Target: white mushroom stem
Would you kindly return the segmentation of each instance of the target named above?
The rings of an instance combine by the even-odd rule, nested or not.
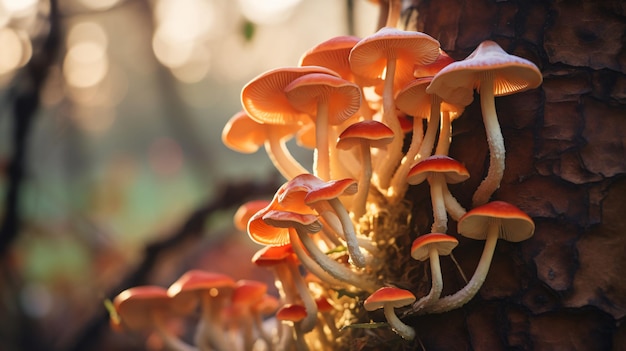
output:
[[[334,238],[339,238],[344,241],[339,244],[344,245],[346,240],[345,235],[342,228],[341,223],[335,214],[328,211],[322,212],[322,223],[325,225],[322,231],[326,231],[326,233],[334,233]],[[370,238],[361,236],[356,236],[357,243],[359,247],[367,251],[373,255],[377,255],[380,251]]]
[[[443,174],[433,172],[428,176],[433,214],[433,223],[431,229],[431,233],[447,233],[447,215],[443,195],[443,186],[446,182]]]
[[[441,99],[436,94],[431,95],[431,109],[426,131],[419,144],[412,142],[405,157],[407,161],[402,163],[394,173],[388,193],[388,197],[391,196],[390,202],[396,202],[402,199],[408,187],[406,180],[407,175],[411,167],[424,158],[431,156],[439,127]],[[416,137],[416,132],[415,123],[421,125],[421,121],[414,121],[413,139]]]
[[[396,60],[395,56],[388,57],[385,76],[382,100],[382,122],[388,125],[393,132],[394,136],[393,140],[387,147],[387,152],[383,160],[376,168],[376,173],[378,180],[378,185],[380,189],[388,189],[392,175],[399,163],[402,156],[402,150],[404,134],[396,114],[396,109],[393,94],[393,88],[396,65]]]
[[[451,141],[451,128],[450,111],[441,111],[441,120],[440,131],[437,143],[435,154],[438,155],[448,155]]]
[[[357,273],[347,267],[325,255],[317,246],[314,241],[310,238],[308,234],[300,230],[293,229],[289,229],[290,240],[294,240],[292,238],[296,233],[304,247],[319,266],[333,277],[339,280],[350,284],[359,289],[369,292],[375,291],[377,287],[373,280],[365,279]]]
[[[222,300],[220,296],[211,296],[210,291],[202,291],[200,296],[202,309],[201,318],[201,323],[198,324],[195,339],[199,346],[207,343],[211,345],[219,351],[232,349],[233,345],[224,337],[224,331],[219,327],[222,325],[221,318],[221,302]]]
[[[302,332],[307,333],[312,331],[315,327],[317,323],[317,314],[318,310],[317,305],[308,288],[303,278],[295,265],[289,265],[290,272],[299,295],[306,310],[307,316],[300,322],[299,327]]]
[[[439,299],[438,301],[422,310],[425,313],[441,313],[461,307],[474,297],[482,285],[486,277],[492,260],[499,234],[499,221],[493,220],[488,227],[486,240],[482,255],[475,271],[472,277],[465,287],[453,294]]]
[[[362,139],[359,144],[361,164],[362,171],[360,176],[360,180],[357,192],[353,201],[352,210],[355,219],[358,220],[366,211],[366,204],[371,182],[372,171],[372,167],[370,146],[368,142]]]
[[[289,232],[290,241],[294,250],[294,252],[306,270],[326,283],[332,287],[344,287],[346,284],[332,276],[326,271],[314,260],[311,257],[303,247],[303,245],[296,233],[291,233],[295,231],[290,229]]]
[[[296,351],[309,351],[309,348],[307,344],[304,336],[304,332],[301,330],[300,325],[301,322],[296,322],[293,329],[295,336],[296,348],[295,346]]]
[[[390,186],[387,192],[387,198],[389,202],[393,204],[402,200],[408,187],[406,180],[410,168],[414,163],[415,157],[424,138],[423,123],[422,118],[418,117],[415,117],[413,122],[412,137],[409,147],[398,168],[393,175]]]
[[[314,153],[314,165],[315,175],[325,181],[330,181],[330,157],[329,159],[330,149],[328,131],[328,121],[329,117],[328,112],[328,103],[323,99],[319,99],[317,106],[317,115],[315,121],[315,125],[316,145]]]
[[[384,314],[389,325],[396,333],[406,340],[410,340],[414,339],[415,335],[415,330],[411,327],[403,323],[397,316],[394,309],[393,305],[389,303],[384,305],[383,310]]]
[[[505,166],[505,149],[504,142],[495,107],[493,82],[494,76],[493,72],[484,72],[480,84],[480,99],[483,118],[489,149],[490,156],[488,173],[475,192],[473,196],[473,208],[482,205],[488,202],[492,194],[499,188]]]
[[[354,225],[350,217],[348,212],[338,198],[333,198],[328,201],[341,223],[347,246],[348,252],[353,263],[358,267],[363,268],[367,264],[364,256],[360,249],[356,235]]]
[[[446,210],[450,216],[453,220],[457,221],[467,212],[465,208],[461,205],[459,203],[455,197],[450,193],[447,183],[443,185],[443,197]]]
[[[417,311],[421,310],[425,306],[427,306],[433,302],[438,300],[440,296],[443,289],[443,280],[441,271],[440,262],[439,252],[434,245],[429,245],[429,261],[431,272],[431,288],[428,294],[420,299],[414,303],[412,307],[413,311]]]
[[[155,322],[154,326],[158,335],[162,338],[167,348],[173,351],[198,351],[198,348],[188,344],[170,332],[165,325],[163,317],[160,313],[154,313],[153,317]]]
[[[300,174],[307,173],[311,173],[306,169],[291,155],[286,146],[284,139],[276,138],[270,136],[265,142],[264,145],[266,152],[268,156],[278,171],[288,180],[293,178]]]

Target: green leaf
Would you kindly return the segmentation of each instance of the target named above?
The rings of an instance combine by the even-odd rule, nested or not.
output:
[[[255,24],[249,21],[245,21],[242,26],[242,33],[245,40],[249,42],[253,39],[255,32],[256,29]]]
[[[334,248],[328,251],[326,251],[326,255],[333,254],[333,253],[337,253],[346,252],[347,250],[347,248],[346,247],[342,245],[339,245]]]

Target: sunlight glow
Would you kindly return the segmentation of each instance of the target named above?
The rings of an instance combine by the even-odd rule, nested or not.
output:
[[[10,72],[26,64],[32,55],[32,49],[30,40],[25,33],[8,28],[0,28],[0,48],[3,48],[0,51],[0,75]]]
[[[275,24],[284,21],[290,17],[295,9],[301,2],[301,0],[239,0],[239,3],[242,14],[250,21],[257,24]]]

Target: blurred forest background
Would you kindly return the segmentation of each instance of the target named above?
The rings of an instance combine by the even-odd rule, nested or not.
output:
[[[188,268],[205,268],[230,274],[234,278],[272,279],[267,272],[251,270],[248,261],[257,247],[231,225],[236,206],[250,198],[269,197],[281,181],[264,154],[242,155],[224,147],[219,136],[226,121],[240,109],[239,91],[250,79],[271,68],[296,65],[302,52],[335,35],[352,34],[363,37],[377,30],[379,7],[369,0],[0,0],[0,256],[0,351],[61,350],[137,350],[151,347],[141,335],[112,333],[102,301],[131,286],[150,283],[167,286]],[[626,7],[621,0],[575,1],[524,0],[411,0],[419,16],[409,27],[432,35],[454,59],[464,59],[482,40],[496,40],[507,52],[532,60],[541,69],[544,79],[542,88],[497,100],[507,151],[507,172],[496,198],[516,204],[536,220],[535,237],[521,244],[498,244],[492,268],[478,296],[461,310],[410,320],[427,350],[626,350],[626,234],[626,117]],[[451,155],[466,162],[471,174],[483,174],[488,158],[479,105],[475,100],[456,123]],[[470,243],[460,248],[458,257],[465,271],[472,271],[483,246]],[[454,189],[464,205],[480,177],[473,177],[466,186]],[[425,211],[427,192],[417,186],[413,191],[416,211]],[[297,156],[308,163],[312,155],[305,152]],[[428,227],[425,215],[415,226]]]
[[[253,196],[270,196],[279,179],[265,155],[242,155],[223,147],[220,135],[225,122],[240,109],[239,92],[248,80],[270,68],[296,65],[301,54],[314,45],[333,36],[351,33],[363,36],[375,31],[378,7],[369,1],[295,0],[0,0],[0,196],[3,212],[0,234],[0,351],[27,350],[143,349],[145,340],[108,332],[103,300],[130,286],[149,283],[169,286],[186,268],[201,267],[229,273],[236,278],[251,278],[248,262],[255,249],[244,233],[232,231],[232,215],[240,202]]]

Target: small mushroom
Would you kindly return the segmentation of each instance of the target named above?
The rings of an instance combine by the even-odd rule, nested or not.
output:
[[[424,313],[442,313],[462,306],[475,296],[485,280],[490,266],[498,238],[513,242],[518,242],[528,239],[533,235],[535,227],[533,220],[525,213],[515,206],[503,201],[494,201],[468,211],[458,222],[458,233],[466,237],[479,240],[486,240],[482,255],[473,276],[464,288],[452,295],[444,297],[424,309]]]
[[[370,148],[382,148],[393,140],[393,131],[381,122],[370,120],[364,120],[351,125],[344,130],[339,136],[337,143],[337,148],[342,149],[352,148],[358,146],[360,153],[360,158],[362,166],[358,190],[352,206],[352,211],[356,221],[366,212],[366,204],[371,182],[372,170]]]
[[[428,294],[417,301],[412,307],[415,312],[440,298],[443,287],[443,281],[440,264],[440,256],[449,255],[458,244],[458,240],[449,235],[440,233],[430,233],[418,237],[413,242],[411,249],[411,258],[422,261],[430,260],[431,278],[431,288]]]
[[[387,321],[392,330],[406,340],[412,340],[415,336],[415,330],[411,327],[403,323],[398,317],[395,312],[395,308],[406,306],[412,304],[416,299],[414,295],[410,291],[393,287],[382,287],[369,296],[364,302],[364,308],[368,311],[373,311],[382,308]]]
[[[444,193],[449,193],[446,183],[459,183],[469,178],[469,174],[466,168],[459,162],[447,156],[439,155],[433,155],[416,164],[409,172],[407,179],[408,183],[414,185],[422,182],[427,178],[430,186],[431,198],[434,221],[430,232],[447,233],[447,211],[444,199]]]

